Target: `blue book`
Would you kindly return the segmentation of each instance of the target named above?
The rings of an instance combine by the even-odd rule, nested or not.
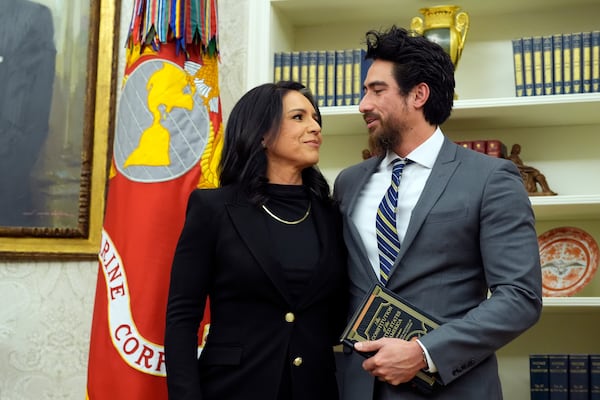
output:
[[[554,94],[564,94],[563,79],[563,65],[562,34],[555,34],[552,39],[553,45],[553,55],[554,71],[553,75],[554,83]]]
[[[522,37],[523,51],[523,59],[524,81],[524,96],[534,96],[534,86],[533,63],[533,37]]]
[[[590,354],[589,358],[590,396],[590,400],[600,400],[600,354]]]
[[[533,72],[534,94],[535,96],[543,95],[544,91],[543,64],[543,51],[542,36],[534,36],[532,40],[533,52]]]
[[[591,31],[591,51],[592,55],[591,57],[592,61],[591,76],[591,87],[592,92],[600,92],[600,31]]]
[[[548,357],[549,379],[549,396],[550,400],[569,400],[568,362],[568,354],[550,354]]]
[[[273,82],[277,82],[281,80],[282,68],[282,56],[281,52],[274,52],[273,67]]]
[[[352,98],[352,104],[357,105],[360,103],[364,78],[363,71],[363,62],[366,50],[358,48],[353,50],[353,75]]]
[[[303,85],[308,87],[308,52],[304,51],[300,51],[300,81]]]
[[[554,77],[553,48],[553,40],[552,36],[548,35],[542,37],[542,46],[543,68],[543,95],[550,95],[554,94]]]
[[[344,100],[343,105],[353,105],[353,94],[352,96],[353,88],[353,59],[354,61],[353,53],[353,49],[345,49],[344,52]]]
[[[327,75],[325,105],[328,106],[335,106],[336,80],[336,61],[335,50],[326,50],[327,68]]]
[[[572,33],[571,36],[571,44],[572,48],[571,53],[572,71],[571,69],[572,77],[572,93],[582,93],[583,90],[582,85],[582,33]]]
[[[291,80],[298,82],[300,82],[300,52],[298,51],[293,51],[291,54]]]
[[[315,98],[317,93],[317,50],[308,51],[308,80],[306,85]]]
[[[521,97],[524,95],[523,54],[523,42],[521,38],[512,40],[513,56],[514,73],[515,83],[515,93],[516,97]]]
[[[336,89],[335,96],[335,105],[340,106],[344,105],[344,88],[345,58],[345,54],[344,50],[335,50],[335,58],[336,65],[335,70]]]
[[[589,356],[586,354],[571,354],[569,357],[569,400],[589,400]]]
[[[591,70],[592,66],[591,53],[591,32],[583,32],[582,35],[582,93],[591,93]]]
[[[282,67],[281,80],[290,80],[291,78],[291,52],[287,51],[284,51],[280,53],[282,54],[281,63]]]
[[[572,73],[571,40],[571,34],[562,34],[563,66],[563,94],[572,94]]]
[[[544,354],[532,354],[529,356],[530,368],[530,395],[531,400],[549,400],[549,378],[548,355]]]
[[[321,107],[325,106],[326,91],[327,75],[327,53],[324,49],[317,52],[317,81],[316,98],[318,106]]]

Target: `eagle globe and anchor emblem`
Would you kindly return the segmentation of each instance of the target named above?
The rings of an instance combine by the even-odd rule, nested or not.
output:
[[[209,141],[210,121],[205,101],[202,95],[211,90],[203,81],[194,77],[199,68],[205,67],[186,61],[185,69],[174,63],[163,59],[153,59],[141,63],[127,79],[120,99],[114,149],[114,157],[116,168],[128,179],[139,182],[161,182],[182,176],[199,162]]]

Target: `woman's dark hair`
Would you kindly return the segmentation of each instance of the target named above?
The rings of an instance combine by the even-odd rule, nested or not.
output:
[[[321,124],[321,115],[314,97],[304,85],[293,81],[279,81],[281,82],[263,84],[252,89],[242,96],[238,102],[234,105],[226,125],[224,137],[224,145],[219,169],[221,186],[233,184],[240,184],[248,194],[252,202],[256,204],[262,204],[267,200],[266,187],[268,180],[266,175],[267,167],[267,157],[262,143],[264,138],[268,142],[274,141],[280,133],[279,129],[283,113],[283,98],[288,92],[297,91],[304,95],[315,108],[319,124]],[[324,177],[315,165],[304,169],[302,173],[303,184],[315,195],[320,199],[330,199],[330,188]]]
[[[371,30],[366,33],[367,52],[364,58],[369,59],[390,61],[394,63],[394,76],[403,96],[407,95],[417,84],[424,82],[430,87],[430,96],[424,107],[424,119],[433,125],[440,125],[450,116],[453,104],[455,84],[454,73],[454,66],[449,56],[440,45],[429,40],[425,37],[398,27],[392,26],[388,31],[382,32]]]

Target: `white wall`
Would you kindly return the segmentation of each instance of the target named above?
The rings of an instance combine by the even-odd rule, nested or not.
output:
[[[47,399],[84,400],[89,339],[97,272],[97,262],[54,262],[42,260],[23,262],[0,260],[0,400],[43,400]],[[246,89],[247,18],[248,0],[219,0],[219,27],[221,54],[220,87],[225,120],[234,103]],[[121,38],[127,32],[133,0],[122,0]],[[123,48],[119,60],[119,72],[122,77],[124,61]],[[121,39],[118,44],[125,42]]]

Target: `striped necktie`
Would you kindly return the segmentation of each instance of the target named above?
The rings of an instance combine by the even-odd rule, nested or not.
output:
[[[398,193],[398,189],[403,169],[412,160],[398,158],[393,161],[393,166],[391,184],[382,199],[377,212],[376,221],[376,230],[380,264],[380,280],[385,285],[389,277],[390,271],[398,255],[400,248],[400,243],[396,223],[396,216]]]

